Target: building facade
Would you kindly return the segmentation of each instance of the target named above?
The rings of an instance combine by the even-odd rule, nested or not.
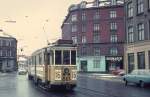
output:
[[[79,71],[92,72],[109,72],[113,70],[119,69],[123,69],[123,59],[124,49],[125,33],[124,28],[125,30],[124,19],[124,4],[123,0],[104,0],[106,1],[98,0],[94,0],[93,2],[89,2],[83,1],[79,4],[69,6],[68,13],[61,27],[62,29],[62,38],[64,39],[73,40],[74,44],[76,44],[78,48],[78,54],[77,61],[78,69]]]
[[[134,69],[150,69],[150,0],[125,0],[126,18],[126,34],[127,42],[125,46],[125,55],[124,59],[126,70],[127,73],[131,72]]]
[[[17,40],[14,38],[0,35],[0,72],[8,72],[15,71],[17,68]]]

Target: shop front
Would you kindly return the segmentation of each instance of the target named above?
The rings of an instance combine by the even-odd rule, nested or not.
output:
[[[106,56],[106,72],[111,73],[115,71],[122,70],[123,68],[123,57],[121,56]]]

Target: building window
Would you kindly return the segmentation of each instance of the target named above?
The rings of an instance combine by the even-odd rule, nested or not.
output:
[[[94,56],[100,56],[100,48],[98,47],[94,47]]]
[[[81,37],[82,43],[86,43],[86,36],[84,35]]]
[[[129,73],[133,71],[131,70],[134,70],[134,53],[129,53],[128,56],[128,71]]]
[[[76,44],[77,44],[77,38],[78,37],[74,36],[72,38],[73,43]]]
[[[138,59],[138,69],[145,69],[145,52],[139,52],[137,53]]]
[[[116,22],[112,22],[111,24],[110,22],[110,30],[117,30],[117,26]]]
[[[115,42],[117,42],[117,35],[111,35],[110,40],[110,41],[114,43]]]
[[[111,5],[116,5],[117,4],[117,0],[111,0]]]
[[[81,28],[82,32],[86,32],[86,24],[82,24],[82,30]]]
[[[143,1],[145,0],[137,0],[137,14],[143,13],[144,11],[144,2]]]
[[[81,55],[83,56],[87,55],[87,48],[86,47],[82,47],[81,50]]]
[[[138,40],[144,40],[145,37],[144,34],[145,36],[144,31],[144,25],[145,24],[142,23],[138,24],[137,28],[138,32]]]
[[[81,20],[82,18],[82,21],[85,21],[86,19],[86,15],[84,11],[82,14]]]
[[[117,55],[118,53],[118,49],[116,48],[111,48],[110,50],[110,54],[113,55]]]
[[[3,44],[1,45],[6,46],[6,40],[2,40],[3,42],[2,41]]]
[[[77,32],[77,25],[73,24],[72,27],[72,32]]]
[[[72,22],[76,22],[77,20],[77,14],[73,14],[71,18]]]
[[[94,24],[93,30],[95,31],[93,32],[100,31],[100,26],[97,22],[97,24]]]
[[[128,42],[130,43],[134,42],[134,35],[133,30],[133,26],[129,26],[131,27],[128,27]]]
[[[10,46],[10,41],[8,40],[6,40],[6,46]]]
[[[96,11],[94,15],[93,19],[96,20],[100,19],[100,15],[99,11]]]
[[[100,41],[100,33],[98,32],[93,32],[93,42],[95,43],[99,43]]]
[[[100,68],[100,60],[93,60],[93,68]]]
[[[133,3],[131,2],[127,4],[127,16],[130,17],[128,18],[133,17]]]
[[[116,18],[117,16],[116,11],[110,11],[110,18]]]

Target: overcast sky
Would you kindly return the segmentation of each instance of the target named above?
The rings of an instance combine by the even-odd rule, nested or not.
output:
[[[61,28],[60,28],[63,21],[68,12],[67,13],[68,7],[72,4],[76,4],[81,2],[83,0],[0,0],[0,29],[2,29],[7,33],[17,38],[18,42],[18,48],[24,47],[24,53],[29,55],[32,52],[39,48],[46,46],[46,43],[47,37],[49,41],[52,42],[61,37]],[[16,23],[4,22],[9,20],[14,21],[16,21]],[[46,34],[45,32],[44,34],[43,28],[44,26]],[[86,0],[89,1],[94,1],[92,0]]]

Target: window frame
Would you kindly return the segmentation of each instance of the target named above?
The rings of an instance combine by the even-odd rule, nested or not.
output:
[[[100,13],[101,12],[97,11],[94,13],[93,20],[99,20],[100,18]]]
[[[93,32],[93,42],[95,43],[99,43],[100,41],[100,33],[98,32]]]
[[[93,51],[95,52],[93,52],[94,56],[100,56],[100,48],[98,47],[94,47]]]
[[[101,67],[100,64],[100,60],[93,60],[93,68],[96,68],[94,69],[99,68]]]
[[[81,37],[81,41],[82,43],[86,43],[87,42],[86,37],[87,36],[83,35]]]
[[[128,18],[132,18],[134,13],[133,6],[133,2],[129,2],[127,5],[127,16]]]
[[[145,69],[146,67],[145,56],[145,52],[144,51],[142,52],[137,52],[138,65],[138,69]],[[140,59],[141,55],[144,59],[143,63],[144,62],[141,66],[140,62],[141,60]]]
[[[118,48],[117,47],[114,47],[110,48],[110,54],[114,56],[117,55],[118,55]]]
[[[77,32],[77,25],[76,24],[72,24],[71,28],[71,32]]]
[[[115,22],[111,22],[110,25],[110,29],[111,31],[116,30],[117,30],[117,23]]]
[[[144,13],[144,1],[142,0],[137,0],[137,15],[139,15],[143,13]]]
[[[116,43],[118,41],[118,37],[117,34],[112,34],[110,37],[110,42],[112,43]]]
[[[133,26],[129,26],[128,29],[128,41],[127,39],[128,43],[133,43],[134,41],[134,30]]]
[[[110,18],[116,18],[117,16],[117,11],[115,10],[111,10],[110,13]]]
[[[77,36],[72,36],[72,40],[74,44],[77,44]]]
[[[72,14],[71,19],[72,22],[77,22],[78,18],[77,20],[77,14]]]
[[[83,12],[81,14],[81,20],[84,21],[86,20],[86,14],[87,13]]]
[[[145,34],[144,23],[139,23],[137,26],[138,38],[139,41],[141,41],[145,40]]]
[[[94,32],[99,31],[100,31],[100,24],[98,23],[94,23],[93,26],[93,30]]]

